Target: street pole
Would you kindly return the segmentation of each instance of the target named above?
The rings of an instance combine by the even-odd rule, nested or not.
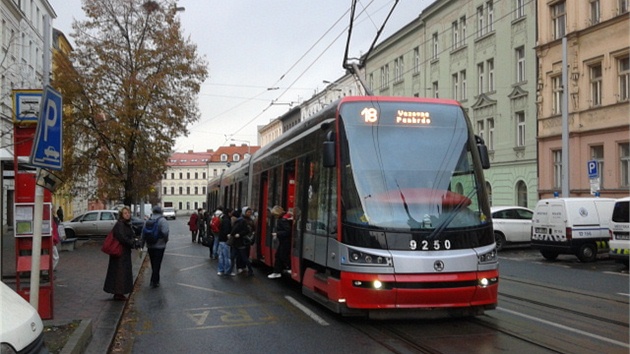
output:
[[[561,105],[562,115],[562,162],[561,168],[562,178],[562,197],[569,197],[569,180],[570,182],[569,173],[570,156],[569,153],[569,133],[568,110],[569,89],[568,88],[568,71],[567,48],[567,38],[566,34],[562,39],[562,94],[563,92]]]
[[[42,239],[43,210],[44,194],[44,188],[36,183],[35,186],[35,201],[33,217],[33,238],[31,264],[30,289],[30,294],[29,298],[31,306],[38,310],[39,299],[40,279]],[[51,32],[50,19],[48,15],[44,15],[44,31],[43,46],[44,50],[43,57],[43,90],[45,90],[49,83],[51,56],[50,49],[51,51]],[[36,168],[36,176],[40,176],[41,168]],[[42,118],[42,113],[40,110],[40,120],[37,124],[43,124]],[[52,269],[48,269],[49,273],[49,278],[53,276]]]

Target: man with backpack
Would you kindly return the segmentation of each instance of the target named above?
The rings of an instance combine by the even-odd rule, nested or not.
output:
[[[142,231],[142,237],[143,243],[147,245],[148,253],[152,269],[150,285],[153,288],[159,287],[160,281],[160,270],[165,250],[169,237],[169,226],[168,221],[162,216],[162,208],[159,206],[155,206],[152,211],[151,217],[146,221]]]

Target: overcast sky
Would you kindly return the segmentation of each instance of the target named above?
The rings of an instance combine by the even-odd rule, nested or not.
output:
[[[185,36],[189,36],[209,65],[209,77],[202,86],[199,98],[201,119],[189,127],[191,135],[177,139],[175,150],[181,152],[191,150],[199,152],[231,143],[225,139],[235,139],[237,144],[247,141],[252,145],[257,145],[257,128],[286,113],[290,107],[286,105],[269,105],[274,100],[279,103],[302,102],[327,86],[321,81],[333,81],[345,74],[342,65],[352,0],[180,0],[177,5],[186,9],[179,13]],[[358,57],[368,50],[381,24],[395,0],[359,0],[356,12],[368,9],[355,21],[349,56]],[[413,20],[433,0],[400,0],[380,38],[382,40]],[[52,26],[62,31],[73,44],[71,23],[75,20],[84,20],[81,0],[49,0],[57,15]],[[278,90],[266,90],[277,86]]]

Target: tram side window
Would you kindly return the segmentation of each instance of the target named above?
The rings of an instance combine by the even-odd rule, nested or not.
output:
[[[334,169],[324,168],[321,167],[321,161],[317,160],[317,162],[311,161],[309,167],[308,192],[308,208],[307,213],[308,221],[305,229],[310,232],[325,235],[333,232],[336,225],[336,217],[334,212],[336,205],[336,178],[334,178]]]

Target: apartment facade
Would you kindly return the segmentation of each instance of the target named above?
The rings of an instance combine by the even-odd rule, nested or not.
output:
[[[215,151],[209,149],[205,152],[195,152],[190,150],[186,152],[176,152],[172,154],[167,163],[167,168],[162,177],[159,190],[159,197],[163,207],[174,207],[180,215],[188,215],[200,208],[207,210],[207,191],[208,183],[211,179],[219,177],[231,166],[247,158],[261,147],[247,144],[231,144],[227,146],[221,146]]]
[[[366,81],[376,95],[448,98],[458,100],[467,112],[476,134],[483,138],[490,151],[491,168],[484,172],[492,205],[517,205],[533,207],[538,199],[536,136],[536,57],[536,3],[531,1],[492,1],[484,0],[460,1],[436,1],[425,9],[419,17],[379,44],[367,59],[365,69]]]
[[[163,175],[160,188],[162,206],[167,207],[174,207],[178,213],[185,214],[189,214],[197,209],[206,207],[206,194],[208,178],[208,167],[213,155],[212,149],[205,152],[196,152],[190,151],[183,153],[173,153],[167,163],[167,167],[166,171]]]
[[[599,194],[603,197],[621,197],[629,195],[630,181],[630,107],[629,103],[630,83],[630,17],[628,11],[628,0],[552,1],[538,0],[538,43],[536,50],[539,64],[538,75],[539,94],[538,99],[538,161],[540,198],[550,197],[563,191],[563,164],[568,164],[568,190],[571,197],[590,196],[599,183]],[[567,117],[568,133],[568,161],[563,161],[562,146],[563,116]],[[567,88],[563,89],[562,65],[563,61],[563,38],[566,38]],[[595,161],[599,174],[599,182],[588,175],[588,161]],[[562,114],[564,95],[568,95],[568,110]]]

